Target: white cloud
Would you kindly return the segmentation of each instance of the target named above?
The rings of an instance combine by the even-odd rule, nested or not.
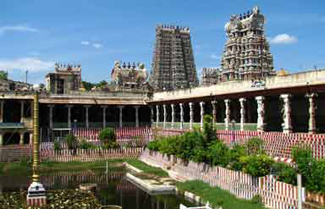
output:
[[[219,60],[220,58],[220,56],[218,56],[215,54],[211,54],[210,57],[212,59]]]
[[[289,44],[296,43],[298,41],[297,37],[289,35],[290,34],[278,34],[280,35],[276,35],[274,38],[270,38],[270,43],[273,44]]]
[[[102,44],[98,43],[94,43],[91,45],[95,48],[101,48],[102,46]]]
[[[34,33],[39,31],[38,29],[26,26],[18,25],[16,26],[4,26],[0,27],[0,35],[5,33],[8,32],[32,32]]]
[[[81,45],[88,46],[90,46],[97,49],[102,48],[103,45],[101,43],[95,42],[85,41],[81,41]]]
[[[45,61],[41,60],[38,58],[28,57],[24,57],[26,58],[20,58],[12,60],[0,60],[0,69],[3,70],[18,70],[23,71],[27,70],[31,72],[46,71],[53,69],[54,65],[54,62],[50,61]]]
[[[90,45],[90,42],[88,41],[81,41],[81,45],[85,45],[86,46]]]

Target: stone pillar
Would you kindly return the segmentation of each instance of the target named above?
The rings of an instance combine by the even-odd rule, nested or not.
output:
[[[106,112],[107,106],[103,105],[101,106],[103,110],[103,128],[106,128]]]
[[[53,111],[54,105],[48,105],[49,109],[49,128],[52,129],[53,129]]]
[[[175,117],[175,108],[174,110],[175,105],[173,104],[171,104],[171,112],[172,110],[171,117],[171,128],[174,129]]]
[[[92,106],[88,105],[83,106],[85,107],[85,120],[86,128],[89,128],[89,108]]]
[[[213,124],[215,127],[215,123],[217,122],[217,101],[211,101],[212,106],[213,110],[212,109],[213,120]]]
[[[4,100],[1,100],[0,103],[0,122],[1,124],[4,120]]]
[[[156,126],[158,129],[159,125],[159,105],[156,105]]]
[[[24,132],[20,132],[19,135],[20,133],[20,143],[18,144],[23,145],[24,143]]]
[[[283,110],[282,108],[283,116],[283,121],[284,121],[282,125],[283,129],[283,133],[292,133],[291,113],[291,106],[290,101],[291,95],[289,94],[284,94],[280,96],[284,103]]]
[[[136,122],[135,120],[136,126],[137,127],[139,127],[139,113],[138,115],[139,110],[139,106],[134,106],[135,110],[135,118]]]
[[[225,117],[224,122],[225,120],[225,129],[228,130],[229,130],[230,120],[230,100],[228,99],[226,99],[224,100],[225,104]]]
[[[240,130],[243,131],[244,131],[244,125],[246,121],[245,116],[246,111],[245,106],[246,98],[241,98],[239,99],[240,105]]]
[[[190,125],[190,130],[193,130],[193,119],[194,115],[193,108],[193,103],[191,102],[189,102],[190,117],[190,122],[189,127]]]
[[[164,130],[166,127],[166,123],[167,115],[166,106],[167,105],[163,104],[163,126]]]
[[[0,146],[3,146],[3,133],[0,133]]]
[[[201,130],[203,130],[203,126],[204,112],[204,105],[205,103],[204,102],[200,102],[200,126]]]
[[[23,122],[24,114],[24,105],[25,101],[21,101],[21,115],[20,122],[22,123]]]
[[[259,96],[255,97],[255,98],[257,102],[257,131],[263,132],[264,130],[265,125],[264,122],[265,109],[265,105],[264,103],[265,97],[263,96]]]
[[[309,134],[316,134],[316,103],[315,99],[317,96],[317,94],[315,93],[310,93],[312,94],[307,94],[306,96],[309,100],[309,126],[308,130]]]
[[[33,133],[32,131],[29,135],[29,144],[32,145],[33,143]]]
[[[71,128],[71,107],[72,109],[73,105],[68,105],[66,106],[68,109],[68,128]]]
[[[150,110],[151,112],[150,116],[151,122],[151,127],[153,125],[154,121],[154,107],[152,106],[150,106]]]
[[[119,110],[119,127],[122,128],[123,126],[123,110],[124,106],[118,106]]]
[[[184,116],[183,103],[178,104],[180,105],[180,129],[182,130],[183,129],[184,121]]]

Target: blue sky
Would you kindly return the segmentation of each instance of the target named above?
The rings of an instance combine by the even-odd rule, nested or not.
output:
[[[325,68],[325,46],[324,42],[325,26],[325,0],[244,0],[230,0],[224,1],[208,0],[99,0],[0,0],[0,69],[9,71],[9,78],[17,80],[25,80],[25,69],[29,70],[28,82],[38,83],[43,82],[45,74],[53,70],[54,62],[78,64],[82,64],[82,79],[93,82],[110,79],[110,72],[115,60],[140,62],[144,62],[147,68],[151,69],[152,56],[155,37],[155,28],[157,24],[177,24],[190,27],[196,65],[199,75],[202,67],[219,67],[226,37],[224,30],[224,25],[229,19],[231,15],[245,12],[255,5],[259,6],[267,21],[266,26],[266,35],[271,43],[271,52],[274,56],[274,65],[276,70],[284,68],[292,72],[303,71],[314,67]]]

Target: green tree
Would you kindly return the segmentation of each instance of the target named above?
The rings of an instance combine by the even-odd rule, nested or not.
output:
[[[102,129],[99,135],[99,140],[100,138],[101,142],[105,143],[116,142],[116,137],[115,130],[112,128],[105,128],[103,129]]]
[[[102,144],[102,148],[106,149],[110,148],[114,148],[114,149],[119,147],[119,145],[116,141],[116,136],[115,132],[113,128],[103,128],[99,135],[99,139],[101,140]]]
[[[83,87],[88,91],[89,91],[96,85],[92,83],[91,82],[83,81],[82,81]]]
[[[207,147],[209,143],[217,139],[216,131],[214,127],[213,120],[212,116],[210,115],[205,115],[203,119],[203,127],[204,143],[204,147]]]
[[[2,71],[0,71],[0,79],[5,80],[9,79],[8,78],[8,72]]]
[[[95,87],[102,87],[107,85],[108,84],[107,81],[103,80],[101,81],[95,85],[97,86]]]

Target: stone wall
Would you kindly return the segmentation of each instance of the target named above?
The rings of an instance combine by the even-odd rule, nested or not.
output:
[[[0,162],[7,162],[18,161],[22,159],[31,158],[32,156],[32,146],[30,145],[9,145],[1,147],[0,148]]]

